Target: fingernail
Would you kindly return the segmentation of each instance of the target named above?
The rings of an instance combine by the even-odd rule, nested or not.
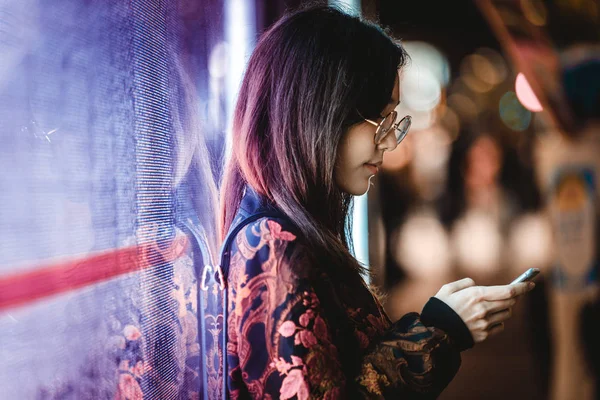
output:
[[[530,282],[529,284],[529,288],[533,289],[535,287],[535,283],[534,282]]]

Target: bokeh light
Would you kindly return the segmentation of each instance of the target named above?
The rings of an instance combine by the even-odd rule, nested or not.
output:
[[[410,57],[410,61],[401,74],[401,98],[402,103],[398,110],[399,114],[410,114],[413,118],[412,130],[420,130],[429,128],[434,121],[433,110],[442,102],[442,90],[448,83],[450,74],[448,61],[442,53],[430,44],[423,42],[403,42]]]
[[[441,125],[446,129],[451,140],[455,140],[460,132],[461,124],[460,120],[456,112],[449,106],[444,106],[446,107],[441,107],[441,110],[439,118]]]
[[[448,104],[455,110],[459,117],[465,121],[471,121],[476,118],[479,111],[479,107],[477,103],[472,100],[471,98],[464,94],[460,93],[454,93],[448,97]]]
[[[409,218],[405,224],[392,236],[391,245],[395,249],[394,256],[403,266],[409,277],[420,279],[427,279],[432,276],[444,275],[451,265],[451,250],[448,236],[444,228],[436,217],[430,212],[424,211]]]
[[[531,121],[531,113],[521,105],[517,96],[514,92],[510,91],[505,93],[500,100],[499,109],[501,120],[511,129],[517,131],[522,131],[528,128]]]
[[[546,24],[547,20],[547,12],[546,8],[541,0],[521,0],[520,3],[523,14],[528,21],[534,25],[538,26],[542,26]]]
[[[436,79],[443,88],[448,84],[450,77],[450,68],[447,58],[437,49],[429,43],[418,41],[407,41],[402,43],[411,58],[408,68],[426,69],[432,72]]]
[[[410,67],[403,73],[402,100],[406,106],[416,111],[430,111],[439,104],[441,96],[441,88],[439,80],[432,71],[425,68]]]
[[[547,217],[540,213],[529,213],[521,217],[512,224],[509,244],[513,263],[510,264],[515,275],[528,268],[550,265],[553,258],[553,242],[551,226]]]
[[[523,106],[527,109],[532,112],[539,112],[543,110],[542,106],[532,89],[523,73],[518,73],[515,83],[515,88],[516,94],[519,100]]]
[[[453,230],[452,239],[455,250],[455,256],[458,263],[465,272],[467,276],[476,277],[493,274],[497,271],[498,265],[501,259],[502,237],[495,220],[490,214],[484,211],[475,209],[467,212],[456,224]]]
[[[483,47],[478,49],[474,55],[474,59],[476,60],[476,66],[474,69],[475,74],[481,79],[492,84],[497,85],[504,81],[508,75],[508,70],[506,62],[500,53],[490,48]]]

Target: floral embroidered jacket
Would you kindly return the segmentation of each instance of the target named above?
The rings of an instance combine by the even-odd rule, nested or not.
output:
[[[453,378],[460,365],[460,351],[473,345],[471,336],[463,322],[447,305],[432,297],[421,315],[412,312],[392,324],[377,300],[363,284],[328,284],[326,276],[315,279],[302,272],[318,270],[305,256],[310,253],[289,220],[248,188],[234,225],[245,217],[266,209],[276,213],[276,217],[263,217],[249,224],[237,234],[232,244],[228,280],[228,388],[231,399],[261,398],[300,399],[397,398],[436,398]]]

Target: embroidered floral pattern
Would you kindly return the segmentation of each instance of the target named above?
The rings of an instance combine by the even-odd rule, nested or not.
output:
[[[228,354],[230,394],[232,398],[337,399],[360,395],[365,398],[401,397],[414,392],[428,392],[435,393],[446,385],[439,382],[451,379],[456,369],[440,376],[432,373],[436,349],[450,346],[448,337],[441,331],[424,327],[420,322],[417,314],[409,315],[410,322],[392,326],[378,301],[364,286],[340,290],[339,296],[347,306],[341,311],[347,315],[353,329],[345,331],[338,322],[325,318],[324,307],[336,307],[337,303],[328,297],[331,293],[317,293],[307,278],[297,276],[293,271],[307,271],[312,265],[290,265],[290,259],[299,264],[305,262],[302,255],[306,250],[280,220],[263,218],[248,226],[239,233],[232,248],[229,276]],[[353,348],[345,347],[346,353],[340,353],[342,342],[358,344]],[[347,383],[354,381],[358,387],[351,393],[347,393]],[[411,355],[411,365],[407,361],[405,355]],[[342,365],[341,355],[346,363],[354,365]],[[353,370],[357,371],[354,376],[347,375]]]
[[[378,374],[370,363],[366,363],[368,364],[363,365],[362,374],[359,378],[359,383],[366,388],[369,392],[380,396],[383,394],[380,387],[383,386],[389,386],[390,384],[386,376]]]
[[[228,347],[231,364],[241,366],[240,373],[235,367],[230,370],[230,377],[234,378],[232,386],[240,389],[232,391],[232,398],[241,397],[246,389],[254,397],[268,397],[285,399],[318,397],[339,398],[340,392],[336,387],[344,384],[344,377],[338,364],[337,350],[332,343],[327,324],[320,314],[320,301],[312,289],[292,272],[284,257],[289,245],[297,239],[295,235],[283,229],[277,221],[264,219],[258,221],[241,232],[236,242],[238,249],[233,252],[230,270],[231,309],[237,310],[229,318],[229,332],[235,332],[230,343],[236,343],[235,349]],[[254,362],[258,352],[266,348],[270,363],[258,370],[258,363]],[[261,349],[256,348],[256,343],[261,343]],[[258,378],[250,380],[250,375]],[[256,335],[257,330],[264,334]]]
[[[274,240],[294,241],[297,237],[289,232],[282,231],[281,225],[276,222],[271,220],[267,220],[267,224],[269,229],[269,233]]]

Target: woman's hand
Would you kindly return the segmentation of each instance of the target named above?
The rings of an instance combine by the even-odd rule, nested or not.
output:
[[[444,285],[435,296],[453,309],[465,323],[472,335],[475,343],[482,342],[491,336],[500,332],[504,329],[504,323],[511,315],[511,309],[516,303],[518,297],[533,289],[536,284],[530,283],[522,283],[499,286],[476,286],[474,281],[468,277],[461,280]]]

